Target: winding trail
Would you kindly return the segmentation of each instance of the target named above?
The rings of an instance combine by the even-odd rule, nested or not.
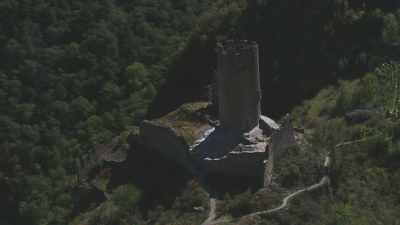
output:
[[[330,179],[328,175],[324,175],[318,183],[314,184],[302,189],[296,191],[290,194],[283,199],[281,205],[275,208],[267,210],[261,211],[260,211],[242,216],[243,217],[237,218],[240,219],[249,218],[261,215],[274,213],[279,211],[287,207],[288,203],[294,198],[299,195],[306,192],[310,192],[320,188],[330,183]],[[216,225],[216,224],[232,222],[235,220],[233,219],[223,219],[215,220],[216,216],[216,199],[214,198],[210,198],[210,210],[208,218],[201,224],[204,225]],[[325,160],[324,167],[328,167],[330,164],[331,160],[329,156],[327,156]]]
[[[223,223],[227,223],[237,221],[246,218],[250,218],[262,215],[270,214],[278,212],[282,210],[288,206],[289,202],[297,196],[303,193],[307,192],[311,192],[324,186],[330,184],[330,178],[328,172],[331,166],[332,160],[332,152],[328,152],[325,158],[323,168],[324,166],[324,175],[319,182],[302,189],[296,191],[290,194],[283,199],[281,205],[275,208],[270,209],[256,212],[245,215],[239,218],[224,218],[216,219],[215,210],[216,212],[216,201],[214,198],[210,198],[210,210],[209,217],[201,225],[215,225]],[[361,139],[353,141],[344,142],[336,145],[333,149],[338,149],[346,146],[355,144],[365,142],[374,138],[376,136]]]
[[[233,219],[227,219],[221,218],[223,219],[213,220],[215,219],[215,215],[212,216],[214,217],[208,217],[206,221],[201,224],[204,225],[216,225],[222,223],[227,223],[236,221],[242,219],[246,218],[250,218],[262,215],[271,214],[279,211],[287,207],[287,206],[292,199],[301,194],[306,192],[310,192],[320,188],[330,183],[330,178],[326,175],[317,183],[307,187],[294,192],[285,197],[282,201],[281,205],[275,208],[267,210],[257,212],[245,215],[239,218]],[[211,209],[210,211],[210,216],[211,214]]]
[[[281,210],[287,207],[288,204],[290,200],[299,195],[305,192],[310,192],[326,185],[329,184],[330,180],[328,176],[324,176],[320,181],[320,182],[310,186],[306,188],[304,188],[290,194],[283,199],[282,204],[278,207],[271,209],[263,211],[261,211],[249,214],[242,217],[242,218],[258,216],[258,215],[267,214],[273,213]]]
[[[208,217],[202,224],[202,225],[206,225],[213,224],[211,223],[215,220],[216,216],[216,199],[212,197],[211,197],[209,201],[209,205],[210,209]]]

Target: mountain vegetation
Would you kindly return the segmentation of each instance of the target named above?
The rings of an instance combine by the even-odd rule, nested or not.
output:
[[[127,144],[131,135],[145,118],[153,118],[166,114],[186,102],[207,99],[207,88],[213,81],[216,59],[214,48],[217,41],[228,39],[247,39],[257,41],[260,48],[260,63],[264,113],[278,119],[291,110],[295,126],[303,127],[308,145],[303,149],[295,149],[277,168],[275,180],[278,185],[276,195],[264,196],[265,203],[249,191],[241,194],[228,193],[220,214],[236,218],[275,203],[286,192],[318,181],[322,155],[329,151],[333,151],[334,161],[331,189],[305,195],[294,201],[288,211],[237,223],[262,224],[400,224],[397,215],[400,209],[399,149],[400,125],[400,65],[398,61],[400,49],[400,3],[395,0],[253,0],[97,0],[93,1],[47,0],[2,0],[0,4],[0,141],[0,224],[10,225],[121,224],[200,224],[205,217],[208,205],[207,194],[200,184],[175,165],[165,165],[163,159],[155,159],[150,149],[140,153],[129,149],[128,163],[118,167],[96,159],[99,146],[118,140],[122,146]],[[355,140],[365,141],[335,150],[336,145]],[[367,119],[357,119],[351,112],[368,111]],[[134,148],[146,149],[138,143]]]

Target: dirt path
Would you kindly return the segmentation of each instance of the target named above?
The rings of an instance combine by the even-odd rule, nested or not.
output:
[[[216,199],[212,197],[211,197],[209,201],[209,205],[210,209],[208,217],[202,224],[203,225],[208,225],[212,223],[212,221],[214,221],[216,217],[216,207],[217,209],[216,204],[217,206]]]
[[[319,183],[314,184],[310,186],[299,190],[290,194],[284,198],[281,205],[275,208],[263,211],[261,211],[246,215],[241,218],[258,216],[264,214],[268,214],[276,212],[281,210],[287,207],[288,203],[294,198],[299,195],[306,192],[310,192],[326,185],[329,184],[330,180],[328,176],[324,176],[320,181]]]
[[[239,220],[244,218],[248,218],[262,215],[274,213],[279,211],[287,207],[290,201],[299,195],[306,192],[310,192],[320,188],[330,183],[330,179],[328,175],[326,174],[325,174],[318,183],[314,184],[302,189],[296,191],[290,194],[283,199],[281,205],[275,208],[270,209],[268,210],[260,211],[253,213],[245,215],[239,218]],[[227,223],[232,222],[235,220],[233,219],[223,219],[215,220],[216,218],[216,199],[212,198],[210,198],[210,210],[208,218],[201,224],[204,225],[214,225],[222,223]],[[331,158],[328,153],[328,156],[325,157],[324,166],[325,169],[329,168],[331,163]]]
[[[216,219],[215,210],[216,212],[216,204],[213,206],[214,208],[211,207],[212,203],[212,199],[210,199],[210,214],[206,221],[201,225],[215,225],[223,223],[228,223],[236,221],[242,219],[247,218],[274,213],[286,208],[291,200],[301,194],[306,192],[310,192],[330,184],[330,178],[327,172],[331,166],[332,160],[331,152],[328,152],[325,157],[324,166],[324,175],[318,183],[314,184],[302,189],[296,191],[290,194],[283,199],[281,205],[275,208],[267,210],[260,211],[245,215],[239,218],[235,219],[228,219],[224,218]],[[346,146],[361,143],[370,140],[375,137],[370,137],[352,141],[344,142],[339,144],[335,146],[335,149],[339,149]],[[214,213],[211,212],[214,211]]]
[[[275,208],[267,210],[257,212],[245,215],[237,219],[238,220],[246,218],[249,218],[257,216],[269,214],[277,212],[287,207],[290,201],[300,194],[313,191],[322,187],[329,184],[330,180],[328,176],[327,175],[321,178],[320,182],[294,192],[285,197],[282,201],[281,205]],[[216,208],[211,208],[211,205],[212,199],[210,199],[210,212],[209,216],[206,221],[201,224],[204,225],[216,225],[216,224],[233,222],[236,220],[232,219],[223,219],[215,220],[216,216],[215,213],[212,213],[212,210],[216,210]]]

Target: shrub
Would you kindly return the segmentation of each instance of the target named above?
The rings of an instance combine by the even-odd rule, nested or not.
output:
[[[230,214],[231,215],[235,217],[238,217],[249,213],[252,212],[255,207],[255,203],[252,200],[252,195],[250,191],[249,190],[245,192],[232,197],[228,194],[225,197],[225,205],[224,203],[223,209],[224,213]]]
[[[113,192],[111,198],[114,204],[123,210],[126,210],[133,209],[139,201],[141,197],[141,192],[135,186],[131,185],[124,185],[117,187]]]
[[[193,211],[194,207],[201,207],[206,208],[208,204],[208,197],[206,193],[197,182],[193,181],[191,181],[188,185],[188,186],[184,191],[181,196],[180,196],[176,199],[174,203],[173,208],[178,210],[182,212],[189,212]]]

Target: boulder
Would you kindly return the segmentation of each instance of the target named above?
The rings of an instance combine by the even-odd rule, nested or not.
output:
[[[379,114],[379,110],[375,109],[356,109],[346,113],[345,116],[346,121],[350,123],[362,123],[370,119],[370,118]]]

